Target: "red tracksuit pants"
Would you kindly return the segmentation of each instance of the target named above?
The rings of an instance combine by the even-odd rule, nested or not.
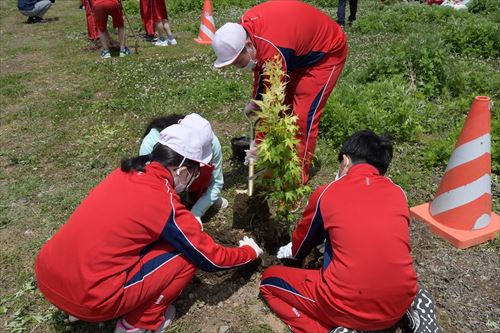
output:
[[[86,13],[86,19],[88,35],[88,39],[94,41],[98,39],[99,37],[99,33],[95,24],[93,14],[93,0],[82,0]]]
[[[153,0],[140,0],[140,14],[146,34],[150,35],[154,35],[155,33],[154,27],[153,10]]]
[[[279,266],[274,266],[264,271],[261,279],[260,290],[261,294],[264,298],[273,312],[294,332],[315,333],[329,332],[335,325],[327,320],[333,315],[330,313],[325,313],[316,300],[316,288],[321,278],[319,270],[310,270]]]
[[[194,276],[197,268],[182,255],[176,252],[172,252],[172,248],[164,244],[158,244],[145,254],[136,266],[132,268],[129,274],[129,278],[124,287],[118,316],[123,315],[125,320],[130,324],[136,327],[154,330],[158,328],[162,323],[164,319],[164,314],[167,308],[181,293],[183,289],[187,286]]]
[[[288,105],[292,105],[294,113],[298,116],[299,133],[297,138],[301,141],[297,146],[298,154],[302,164],[302,181],[305,185],[309,179],[309,171],[314,154],[319,127],[320,117],[328,98],[334,87],[343,68],[347,54],[347,45],[344,49],[336,53],[328,55],[316,65],[303,71],[291,71],[287,87],[287,96],[285,102]]]

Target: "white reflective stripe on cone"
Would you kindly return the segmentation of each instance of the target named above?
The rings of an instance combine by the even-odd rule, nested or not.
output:
[[[213,40],[214,36],[214,33],[206,27],[206,26],[202,24],[200,27],[200,30],[212,40]]]
[[[484,194],[491,194],[491,175],[486,174],[478,179],[470,183],[444,193],[436,197],[432,202],[430,208],[430,212],[432,216],[436,215],[461,206],[471,202],[482,196]]]
[[[206,19],[210,22],[215,26],[215,25],[214,21],[213,16],[209,15],[205,15]]]
[[[461,165],[471,161],[487,153],[491,153],[491,137],[489,133],[488,133],[457,147],[456,147],[452,154],[447,167],[445,171],[447,171]]]
[[[486,214],[482,214],[476,221],[472,229],[474,230],[481,229],[489,225],[491,219],[491,215]]]

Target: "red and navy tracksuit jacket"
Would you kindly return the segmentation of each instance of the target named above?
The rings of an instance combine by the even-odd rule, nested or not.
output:
[[[367,163],[353,166],[344,177],[325,186],[318,187],[311,196],[301,220],[293,233],[292,242],[292,254],[298,259],[306,257],[311,249],[326,240],[323,267],[319,270],[308,270],[277,266],[272,267],[264,272],[261,283],[261,292],[277,315],[296,332],[327,332],[334,327],[341,326],[362,330],[380,330],[392,326],[402,317],[417,293],[417,277],[413,267],[409,239],[409,213],[405,193],[389,179],[380,175],[377,169]]]
[[[161,322],[163,311],[194,275],[194,267],[207,271],[216,271],[237,267],[255,259],[257,254],[251,247],[229,248],[219,245],[207,234],[203,232],[200,224],[191,213],[181,204],[179,196],[174,192],[172,176],[169,171],[156,161],[146,166],[146,172],[127,173],[117,169],[96,186],[77,208],[66,223],[42,248],[38,256],[35,269],[38,285],[42,293],[59,308],[83,320],[96,321],[106,320],[124,315],[128,322],[138,327],[155,329]],[[157,312],[154,318],[145,318],[143,314],[150,315],[149,308],[144,309],[144,302],[151,302],[150,308]],[[140,304],[142,308],[139,313],[127,319],[127,313],[135,310]],[[174,290],[162,293],[174,285]],[[159,303],[164,307],[157,311]],[[178,281],[179,277],[187,281]]]
[[[300,142],[297,147],[299,156],[303,162],[303,183],[307,182],[309,175],[309,168],[314,152],[321,113],[343,67],[347,54],[347,44],[345,35],[339,25],[331,18],[311,5],[296,0],[276,0],[262,3],[248,10],[241,18],[241,24],[248,34],[256,49],[257,64],[254,70],[254,99],[262,99],[262,94],[265,89],[265,80],[263,73],[265,62],[279,55],[283,63],[283,68],[288,76],[285,104],[291,105],[293,112],[299,117],[298,124],[300,131],[298,137]]]

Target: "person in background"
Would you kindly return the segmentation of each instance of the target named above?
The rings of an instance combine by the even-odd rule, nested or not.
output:
[[[346,0],[339,0],[337,12],[337,21],[339,25],[343,28],[345,27],[345,16],[346,4]],[[350,14],[348,18],[348,25],[351,26],[356,19],[358,0],[348,0],[349,2],[349,6]]]
[[[153,16],[153,0],[140,0],[139,5],[140,3],[140,14],[143,25],[145,31],[144,40],[151,42],[155,37],[154,23]]]
[[[187,190],[200,173],[200,165],[208,164],[212,157],[210,128],[197,129],[180,124],[168,127],[160,133],[160,137],[151,154],[122,160],[121,167],[112,172],[94,188],[72,214],[69,219],[41,249],[35,262],[35,273],[38,286],[43,295],[57,307],[75,318],[87,321],[96,322],[119,318],[114,333],[142,333],[150,330],[159,333],[171,323],[175,315],[175,308],[172,304],[195,275],[197,268],[210,272],[225,270],[241,266],[254,260],[263,253],[254,240],[245,236],[239,243],[239,247],[232,248],[219,245],[206,233],[190,211],[182,204],[179,195]]]
[[[168,14],[165,0],[152,0],[152,7],[153,19],[155,26],[156,32],[158,35],[158,40],[153,45],[164,47],[170,45],[176,45],[177,43],[176,39],[173,37],[172,33],[168,19]]]
[[[84,6],[86,14],[87,32],[87,34],[89,41],[96,43],[99,38],[99,31],[98,31],[96,26],[95,21],[93,14],[93,2],[96,0],[82,0],[82,5]]]
[[[200,170],[200,177],[194,181],[190,188],[183,197],[187,203],[192,204],[191,211],[196,218],[201,222],[201,218],[212,205],[218,209],[224,209],[228,207],[228,201],[220,195],[224,182],[222,168],[222,154],[220,142],[213,132],[211,138],[212,158],[209,164],[202,166]],[[148,126],[144,134],[140,147],[139,154],[144,155],[150,154],[153,148],[158,141],[161,131],[169,126],[179,123],[188,126],[199,126],[199,130],[211,127],[208,121],[197,114],[193,113],[186,116],[175,114],[154,119]]]
[[[298,118],[297,124],[299,128],[297,151],[301,164],[303,185],[308,182],[310,165],[313,159],[321,114],[329,96],[333,89],[341,72],[347,56],[348,49],[345,34],[337,23],[327,15],[309,4],[298,1],[268,1],[255,6],[244,13],[239,24],[227,23],[217,30],[213,39],[212,46],[217,58],[214,64],[216,68],[232,65],[241,69],[253,71],[254,77],[253,98],[243,110],[247,115],[258,109],[253,100],[261,100],[266,88],[263,72],[266,62],[278,56],[282,61],[287,83],[286,87],[285,104],[291,106],[291,110]],[[247,160],[256,160],[257,145],[253,142],[247,154]],[[261,139],[258,134],[256,144]]]
[[[124,57],[130,55],[130,49],[125,45],[126,37],[123,16],[120,0],[94,0],[93,14],[97,28],[99,32],[99,35],[102,46],[101,53],[101,58],[105,59],[111,57],[110,49],[111,43],[111,38],[107,29],[107,24],[108,16],[112,16],[113,26],[114,28],[118,29],[118,35],[120,46],[120,57]]]
[[[46,23],[47,21],[43,19],[43,18],[46,13],[50,8],[55,1],[56,0],[17,0],[17,5],[20,12],[22,14],[25,16],[29,16],[26,23],[30,24],[37,23]]]
[[[405,192],[388,178],[384,177],[393,155],[393,147],[389,140],[370,131],[358,131],[346,139],[338,155],[340,166],[336,179],[328,184],[317,188],[312,194],[301,219],[293,233],[291,242],[279,249],[277,257],[281,259],[304,259],[314,247],[324,244],[323,266],[319,271],[279,266],[273,266],[264,271],[261,279],[260,292],[273,312],[295,332],[329,332],[334,328],[342,327],[334,332],[378,331],[389,328],[399,322],[415,299],[419,307],[413,317],[413,324],[418,323],[420,329],[414,332],[439,332],[435,318],[434,306],[427,292],[418,288],[416,273],[413,266],[409,238],[409,212]]]

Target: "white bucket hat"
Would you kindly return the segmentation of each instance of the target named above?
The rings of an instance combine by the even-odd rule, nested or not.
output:
[[[216,32],[212,42],[212,47],[217,57],[214,66],[218,68],[228,65],[233,63],[240,54],[244,48],[247,37],[247,34],[245,30],[240,24],[234,23],[227,23],[220,27]]]
[[[211,161],[212,155],[212,150],[211,146],[213,133],[212,132],[211,127],[207,120],[196,114],[190,114],[183,119],[179,124],[171,125],[160,132],[160,136],[158,142],[167,146],[179,154],[186,158],[203,164],[207,164]],[[189,126],[183,121],[188,117]]]

